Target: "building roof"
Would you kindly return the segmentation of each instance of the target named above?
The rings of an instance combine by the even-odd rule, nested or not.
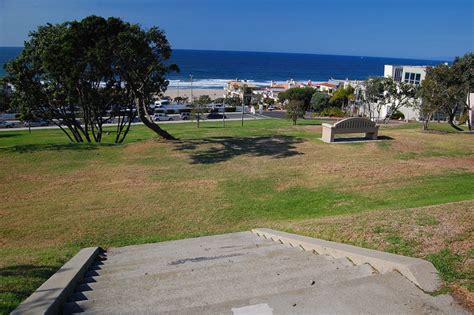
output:
[[[318,83],[314,85],[314,86],[318,87],[323,86],[330,88],[337,88],[337,85],[326,82],[320,82],[322,83]]]

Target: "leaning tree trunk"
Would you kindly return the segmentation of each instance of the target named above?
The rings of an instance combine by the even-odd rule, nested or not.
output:
[[[152,130],[165,140],[177,140],[173,136],[166,131],[160,128],[159,126],[149,119],[147,113],[145,103],[143,99],[137,98],[136,101],[136,106],[139,118],[144,124],[146,126]]]
[[[455,114],[450,113],[448,116],[448,122],[450,126],[456,130],[461,131],[462,131],[464,130],[455,124],[454,123]]]
[[[424,131],[428,130],[428,125],[432,117],[432,116],[431,112],[426,118],[424,118],[422,126],[422,130]]]

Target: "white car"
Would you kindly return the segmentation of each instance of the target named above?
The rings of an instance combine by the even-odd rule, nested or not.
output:
[[[173,118],[164,113],[156,113],[154,116],[154,120],[157,121],[172,121],[173,119]]]

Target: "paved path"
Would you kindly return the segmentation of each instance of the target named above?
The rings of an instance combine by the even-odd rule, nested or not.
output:
[[[250,231],[222,235],[111,249],[92,265],[64,308],[66,314],[81,312],[88,314],[153,313],[168,314],[352,314],[356,313],[363,314],[449,314],[466,313],[449,295],[433,296],[426,294],[397,272],[380,274],[369,265],[354,266],[347,258],[339,259],[315,254],[259,237]]]

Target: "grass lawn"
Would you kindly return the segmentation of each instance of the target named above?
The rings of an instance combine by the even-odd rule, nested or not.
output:
[[[111,247],[268,227],[429,259],[436,265],[448,285],[460,296],[472,297],[474,254],[474,134],[451,133],[445,124],[431,124],[437,132],[422,132],[417,124],[381,127],[380,134],[392,139],[380,142],[340,144],[326,144],[320,141],[321,128],[317,120],[305,120],[294,126],[286,120],[246,121],[243,129],[238,122],[227,122],[223,129],[220,122],[202,124],[198,130],[193,123],[162,125],[172,134],[180,138],[179,142],[161,142],[143,126],[133,126],[125,144],[113,145],[113,129],[101,145],[70,144],[60,130],[12,131],[0,133],[0,313],[7,313],[14,308],[82,247],[92,246]]]

